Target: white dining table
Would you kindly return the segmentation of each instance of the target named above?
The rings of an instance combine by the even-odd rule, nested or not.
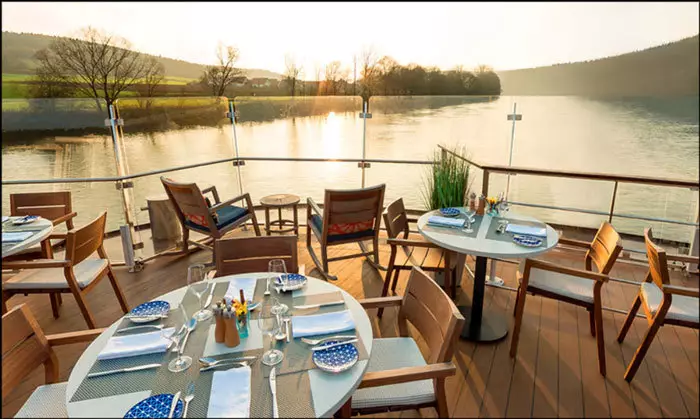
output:
[[[356,330],[368,354],[367,359],[358,361],[350,370],[338,374],[334,374],[315,369],[308,370],[308,372],[314,407],[317,417],[332,417],[352,395],[359,385],[367,369],[372,347],[373,334],[369,317],[356,299],[337,286],[309,276],[308,281],[304,288],[293,292],[293,297],[305,295],[322,294],[337,291],[341,292],[355,323]],[[66,396],[67,410],[69,417],[123,417],[132,406],[151,395],[151,391],[143,391],[75,402],[70,401],[97,358],[97,356],[115,331],[122,319],[120,318],[92,342],[83,353],[73,368],[68,381]],[[155,300],[164,300],[170,303],[172,309],[177,308],[184,297],[187,287],[183,287],[156,298]],[[269,276],[269,273],[247,273],[214,278],[214,282],[226,282],[234,278],[259,278]],[[256,322],[252,322],[250,327],[258,327]],[[260,341],[258,348],[262,348],[262,341]],[[189,368],[196,368],[196,362]],[[259,363],[253,367],[260,367]],[[248,349],[254,349],[248,345]],[[280,411],[284,406],[280,405]]]
[[[419,219],[416,226],[425,239],[453,253],[457,259],[456,280],[460,279],[466,259],[466,255],[473,255],[475,259],[474,284],[471,305],[458,305],[459,309],[466,321],[461,334],[462,338],[472,341],[481,342],[490,342],[499,340],[505,337],[508,331],[508,324],[502,315],[483,309],[487,262],[488,258],[511,259],[519,259],[537,256],[550,250],[558,244],[559,234],[551,226],[546,225],[547,238],[546,244],[538,247],[525,247],[510,241],[494,240],[486,237],[493,218],[490,214],[484,215],[474,238],[460,233],[458,229],[435,227],[426,228],[428,219],[432,216],[440,214],[437,210],[425,213]],[[532,217],[509,212],[504,216],[510,223],[515,223],[519,220],[541,224],[545,224]],[[461,210],[466,211],[466,207]]]
[[[2,242],[2,258],[10,256],[32,247],[46,239],[52,233],[54,228],[53,224],[50,220],[40,217],[31,223],[23,225],[24,230],[32,233],[32,235],[26,239],[18,242]],[[11,224],[14,219],[23,218],[21,217],[11,217],[3,224]]]

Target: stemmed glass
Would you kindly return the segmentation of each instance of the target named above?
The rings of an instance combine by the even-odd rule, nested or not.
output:
[[[261,332],[269,337],[270,343],[270,349],[263,354],[261,362],[266,365],[271,366],[278,364],[284,359],[284,354],[280,351],[273,348],[275,341],[274,336],[280,328],[278,320],[278,314],[275,309],[276,304],[276,300],[264,300],[258,312],[258,324]]]
[[[475,212],[471,210],[467,212],[462,213],[465,215],[466,221],[465,226],[463,230],[466,233],[472,233],[473,229],[471,228],[472,224],[475,220],[473,216]]]
[[[187,334],[187,324],[189,320],[183,306],[181,304],[178,310],[181,314],[181,316],[173,315],[174,331],[170,332],[169,328],[165,328],[161,329],[162,336],[175,345],[178,349],[178,355],[176,359],[171,360],[168,366],[168,370],[172,372],[180,372],[189,368],[193,362],[191,357],[182,355],[182,348],[179,344]]]
[[[206,280],[205,271],[205,266],[201,264],[193,264],[188,267],[188,275],[187,279],[190,291],[198,298],[200,308],[193,316],[198,322],[207,320],[211,318],[213,314],[212,311],[202,307],[202,296],[209,290],[209,286],[214,286],[213,282]]]
[[[280,259],[271,259],[268,264],[268,270],[270,274],[268,280],[268,281],[273,280],[278,277],[280,278],[282,288],[286,283],[286,278],[287,274],[286,267],[284,260]],[[276,306],[279,307],[275,310],[279,310],[279,314],[285,313],[288,309],[288,305],[277,302]],[[279,292],[279,288],[275,283],[275,289]]]

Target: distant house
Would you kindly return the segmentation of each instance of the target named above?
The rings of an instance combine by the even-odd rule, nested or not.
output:
[[[250,83],[253,88],[265,88],[270,86],[271,84],[271,80],[267,78],[254,78],[250,80]]]

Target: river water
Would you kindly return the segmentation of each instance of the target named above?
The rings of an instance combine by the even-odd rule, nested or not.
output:
[[[372,119],[366,120],[366,157],[381,159],[430,160],[440,144],[462,148],[473,160],[482,163],[507,164],[513,131],[513,166],[697,180],[699,174],[698,97],[613,99],[594,99],[578,97],[538,97],[531,96],[459,100],[440,98],[371,98]],[[237,102],[241,117],[236,129],[239,156],[339,158],[361,158],[363,151],[364,121],[358,117],[361,106],[359,98],[334,98],[334,106],[311,98],[302,112],[288,112],[278,98],[245,98]],[[106,128],[95,134],[41,134],[3,133],[2,156],[2,179],[88,178],[116,175],[113,144]],[[201,126],[174,123],[175,117],[158,130],[141,130],[124,114],[124,153],[129,174],[231,157],[235,154],[232,126],[223,122]],[[268,162],[248,160],[239,172],[243,191],[249,192],[256,203],[264,195],[288,192],[322,201],[324,188],[360,188],[363,174],[356,163],[326,162]],[[548,178],[518,175],[510,178],[510,200],[523,202],[608,212],[614,185],[609,182]],[[614,212],[694,222],[697,211],[697,190],[619,184]],[[3,186],[3,213],[8,213],[9,192],[71,189],[79,225],[108,209],[108,229],[115,229],[123,220],[121,198],[113,183],[90,183],[45,185]],[[409,208],[424,209],[422,194],[427,165],[373,163],[365,172],[365,185],[387,183],[386,204],[401,196]],[[173,179],[217,185],[223,200],[239,194],[238,171],[229,163],[169,173]],[[688,242],[693,227],[615,217],[612,223],[622,231],[640,235],[645,226],[652,226],[657,237]],[[536,216],[545,221],[596,228],[607,216],[519,207],[513,209]],[[133,191],[138,223],[148,222],[144,199],[164,193],[158,175],[137,179]],[[506,175],[491,175],[491,195],[506,189]],[[515,103],[522,118],[514,127],[507,117]],[[481,190],[481,172],[474,168],[471,175],[475,190]],[[3,126],[5,121],[6,104],[3,100]],[[225,104],[216,113],[224,116]]]

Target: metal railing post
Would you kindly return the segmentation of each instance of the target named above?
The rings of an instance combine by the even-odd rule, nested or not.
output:
[[[489,171],[485,169],[483,169],[482,190],[482,195],[484,196],[488,196],[489,180]]]
[[[239,192],[240,196],[243,194],[242,181],[241,171],[240,166],[242,165],[239,159],[239,152],[237,138],[236,126],[235,119],[236,115],[235,110],[233,99],[228,101],[229,106],[229,110],[226,116],[230,119],[231,123],[232,130],[234,143],[234,148],[236,160],[234,163],[237,169]]]
[[[372,115],[369,112],[369,103],[368,105],[369,98],[365,101],[363,97],[363,112],[359,113],[359,117],[363,119],[363,126],[362,149],[362,162],[358,163],[358,167],[361,167],[362,172],[361,175],[361,187],[364,188],[365,186],[365,168],[371,167],[370,164],[365,161],[366,157],[366,133],[367,119],[370,119]]]
[[[614,210],[616,198],[616,195],[619,183],[616,180],[614,183],[614,187],[612,195],[611,203],[609,213],[609,217],[608,222],[612,224],[612,221]]]

